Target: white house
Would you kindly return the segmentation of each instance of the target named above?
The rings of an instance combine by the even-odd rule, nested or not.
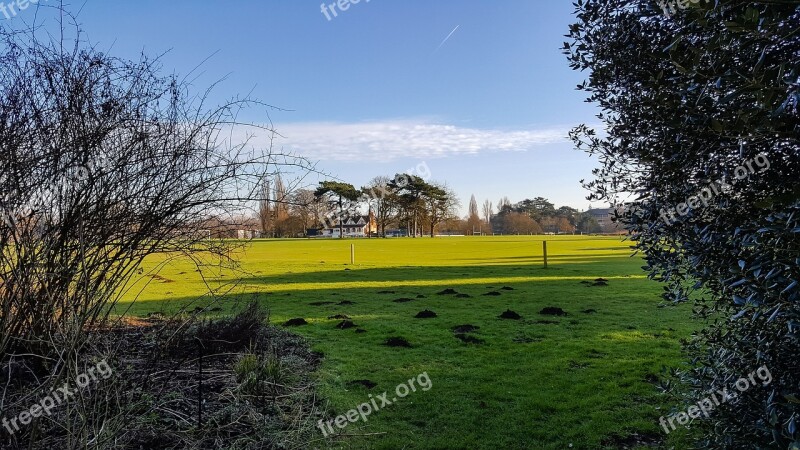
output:
[[[377,224],[374,216],[371,212],[369,216],[355,216],[344,219],[342,226],[342,230],[345,237],[364,237],[377,232]],[[338,220],[329,227],[325,228],[318,236],[321,237],[338,238],[340,232]]]

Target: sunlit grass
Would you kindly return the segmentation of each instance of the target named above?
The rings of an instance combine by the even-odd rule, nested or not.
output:
[[[323,395],[331,402],[332,414],[340,414],[426,370],[434,384],[430,392],[417,392],[371,416],[368,423],[349,424],[347,434],[386,433],[345,439],[342,445],[354,448],[568,448],[602,448],[601,443],[635,432],[661,437],[657,421],[666,406],[651,381],[666,366],[680,365],[679,339],[692,331],[689,307],[661,307],[659,285],[645,278],[640,257],[631,258],[629,244],[616,238],[548,236],[549,268],[543,269],[541,237],[255,241],[242,255],[239,271],[207,269],[205,282],[187,261],[154,258],[145,262],[145,273],[164,263],[157,279],[147,277],[138,302],[119,305],[140,316],[157,310],[169,314],[184,306],[216,305],[222,309],[207,316],[228,314],[254,298],[269,307],[272,321],[279,324],[290,318],[304,317],[310,324],[294,329],[310,339],[315,349],[326,354],[319,376]],[[481,327],[473,335],[484,343],[467,345],[455,337],[451,328],[467,323]],[[346,314],[366,333],[337,329],[333,314]],[[413,348],[390,348],[381,344],[390,336],[406,337]],[[563,307],[568,316],[541,316],[538,311],[547,306]],[[352,386],[350,381],[368,378],[379,385],[372,390]],[[522,320],[501,320],[497,316],[508,308],[522,315]],[[425,308],[437,312],[437,319],[414,319],[414,315]],[[467,299],[436,294],[447,287],[467,295]],[[207,294],[208,286],[227,294],[214,301]],[[597,277],[607,278],[609,286],[588,286]],[[351,243],[356,246],[356,265],[349,265]],[[396,303],[398,298],[411,298],[410,302]]]

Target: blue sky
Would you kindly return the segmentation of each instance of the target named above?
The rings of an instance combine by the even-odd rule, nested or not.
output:
[[[202,63],[193,79],[198,90],[224,78],[211,95],[215,102],[246,94],[289,111],[271,111],[270,118],[283,137],[277,145],[319,161],[318,168],[360,187],[375,175],[392,175],[423,163],[430,169],[430,179],[445,182],[458,193],[465,208],[470,195],[495,202],[504,195],[515,201],[541,195],[558,204],[586,209],[589,204],[578,180],[589,177],[597,162],[575,150],[565,137],[568,130],[581,122],[596,123],[595,111],[574,88],[586,74],[572,72],[560,50],[573,10],[570,0],[465,0],[457,1],[405,0],[362,0],[343,11],[336,5],[337,16],[323,14],[319,0],[206,1],[202,0],[132,1],[85,0],[67,5],[84,29],[87,39],[101,50],[125,58],[136,58],[142,51],[152,56],[166,52],[162,59],[164,71],[185,75]],[[260,124],[268,119],[263,109],[252,109],[242,118]],[[19,22],[31,19],[34,14],[30,8],[9,20]],[[40,0],[42,4],[55,4],[55,0]]]

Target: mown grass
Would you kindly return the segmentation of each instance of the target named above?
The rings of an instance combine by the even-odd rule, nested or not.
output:
[[[203,281],[193,265],[182,259],[152,258],[143,267],[145,274],[159,266],[159,277],[144,276],[128,295],[128,301],[140,290],[138,302],[118,305],[136,316],[158,311],[170,314],[185,306],[213,305],[222,309],[206,315],[226,315],[255,297],[268,306],[274,323],[301,316],[310,323],[297,328],[326,358],[319,375],[323,395],[330,401],[332,418],[387,390],[393,399],[395,386],[425,371],[434,385],[428,392],[417,391],[342,431],[349,435],[330,444],[355,448],[556,448],[612,448],[633,433],[645,434],[665,447],[683,444],[681,431],[666,437],[658,427],[658,418],[668,409],[653,383],[665,367],[681,365],[679,340],[688,336],[694,327],[689,306],[663,306],[659,298],[660,286],[644,277],[641,258],[631,256],[629,244],[613,237],[548,236],[549,269],[542,268],[541,237],[475,237],[424,239],[288,240],[255,241],[241,253],[239,270],[216,271]],[[471,335],[484,343],[466,344],[455,337],[452,328],[465,323],[481,327]],[[333,314],[347,314],[365,333],[337,329]],[[407,338],[412,348],[393,348],[382,345],[388,337]],[[565,309],[567,316],[542,316],[538,312],[547,305]],[[508,308],[520,314],[523,320],[504,320],[497,317]],[[372,390],[350,384],[362,378],[378,383]],[[436,294],[447,287],[471,296],[467,298]],[[417,319],[413,317],[424,308],[436,312],[437,318]],[[226,294],[220,300],[202,296],[210,287]],[[608,279],[608,286],[590,286],[582,282],[601,277]],[[351,243],[356,246],[356,265],[349,265]],[[401,298],[413,299],[402,304],[392,301]]]

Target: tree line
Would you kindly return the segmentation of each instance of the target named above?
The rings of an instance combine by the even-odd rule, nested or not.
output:
[[[474,195],[470,198],[467,216],[458,217],[460,202],[455,193],[443,183],[426,181],[423,177],[411,174],[397,174],[393,177],[379,175],[360,188],[342,181],[323,181],[314,189],[303,188],[288,192],[279,174],[263,180],[257,217],[249,225],[258,228],[263,237],[296,237],[307,236],[310,230],[333,229],[343,235],[343,224],[347,219],[361,216],[365,209],[374,219],[377,230],[372,235],[382,237],[395,233],[414,237],[424,235],[434,236],[438,233],[471,235],[506,234],[523,235],[553,233],[558,234],[616,232],[616,228],[600,225],[592,214],[567,206],[557,207],[545,198],[537,197],[512,204],[508,197],[503,197],[496,205],[485,199],[480,208]]]

